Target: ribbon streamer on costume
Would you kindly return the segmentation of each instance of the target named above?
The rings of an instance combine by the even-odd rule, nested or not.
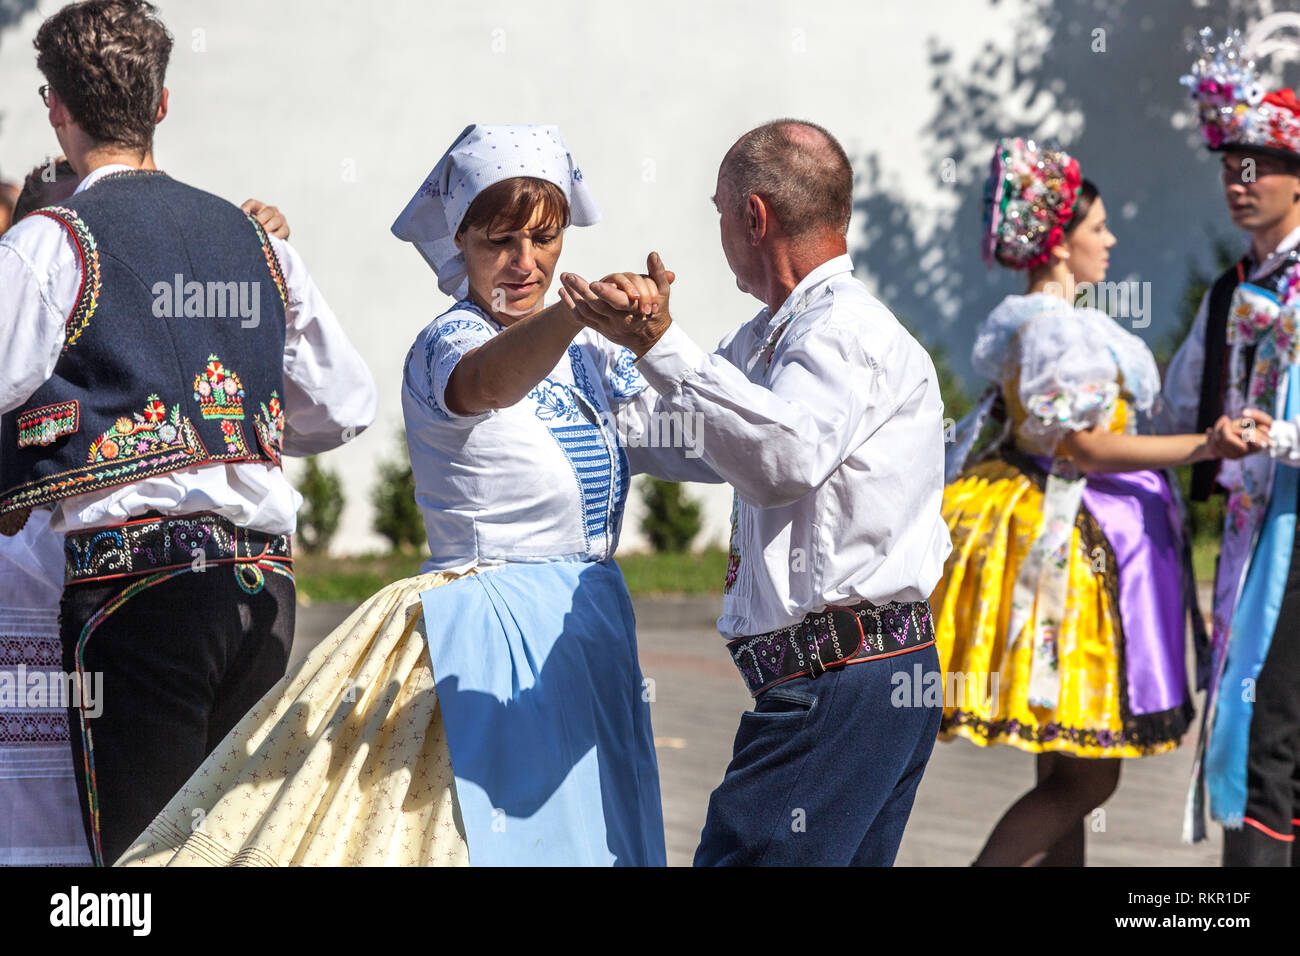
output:
[[[1246,800],[1246,765],[1253,694],[1248,694],[1263,665],[1276,629],[1294,542],[1296,522],[1295,507],[1300,475],[1295,469],[1274,463],[1267,455],[1255,455],[1223,465],[1219,480],[1230,490],[1216,584],[1213,642],[1214,666],[1184,815],[1183,840],[1193,842],[1205,838],[1205,792],[1208,788],[1210,815],[1228,827],[1242,827]],[[1289,421],[1300,415],[1300,346],[1294,279],[1280,300],[1267,290],[1245,283],[1234,294],[1228,329],[1230,376],[1224,412],[1235,419],[1247,405],[1259,407]],[[1257,347],[1248,375],[1243,368],[1242,350],[1251,344]]]
[[[1060,682],[1060,637],[1066,608],[1069,578],[1070,545],[1086,479],[1057,473],[1070,466],[1058,458],[1047,480],[1043,502],[1042,526],[1015,581],[1006,653],[1008,658],[1027,625],[1032,646],[1028,698],[1030,706],[1055,708],[1059,702]]]
[[[1295,308],[1281,305],[1278,296],[1266,289],[1247,283],[1238,286],[1230,306],[1227,339],[1230,348],[1228,381],[1225,393],[1224,413],[1235,420],[1246,407],[1256,407],[1274,413],[1278,412],[1280,376],[1300,357],[1300,339]],[[1223,541],[1216,580],[1213,642],[1220,672],[1233,616],[1272,492],[1274,463],[1266,454],[1260,454],[1222,463],[1218,481],[1228,490]],[[1254,345],[1254,359],[1246,369],[1243,351]]]

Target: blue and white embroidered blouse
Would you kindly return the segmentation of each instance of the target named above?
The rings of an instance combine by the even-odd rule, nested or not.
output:
[[[452,370],[466,353],[489,340],[503,328],[468,298],[434,320],[417,337],[406,358],[402,398],[408,448],[431,555],[421,571],[458,569],[499,563],[565,560],[599,561],[611,557],[616,547],[629,483],[628,459],[619,442],[613,413],[647,385],[633,366],[634,355],[584,328],[554,370],[521,401],[508,408],[464,416],[450,412],[443,397]]]

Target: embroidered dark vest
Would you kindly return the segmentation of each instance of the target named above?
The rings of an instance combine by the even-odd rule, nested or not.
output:
[[[1237,287],[1244,280],[1249,260],[1244,259],[1219,276],[1211,288],[1207,308],[1203,370],[1196,428],[1202,432],[1211,427],[1223,412],[1230,354],[1227,342],[1227,326],[1232,300]],[[1220,462],[1215,459],[1193,465],[1189,492],[1192,500],[1203,501],[1221,490],[1216,483]],[[1300,263],[1300,252],[1293,250],[1267,275],[1249,283],[1276,293],[1282,292],[1288,271]],[[1250,347],[1242,358],[1248,365],[1254,360],[1254,347]]]
[[[284,284],[279,265],[261,226],[232,204],[156,172],[131,171],[108,175],[66,202],[32,213],[50,217],[67,229],[82,261],[82,283],[78,299],[65,324],[65,345],[52,375],[24,405],[0,418],[0,522],[11,524],[32,507],[205,464],[244,461],[280,464],[285,326]]]

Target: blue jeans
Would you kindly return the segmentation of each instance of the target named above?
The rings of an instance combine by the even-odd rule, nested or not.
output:
[[[936,648],[932,645],[902,655],[850,664],[813,678],[798,678],[772,688],[758,697],[753,711],[743,713],[724,780],[712,794],[694,865],[892,865],[921,779],[936,738],[942,714],[942,703],[921,704],[921,694],[895,694],[906,706],[893,706],[894,673],[904,674],[910,686],[917,663],[926,674],[940,668]]]

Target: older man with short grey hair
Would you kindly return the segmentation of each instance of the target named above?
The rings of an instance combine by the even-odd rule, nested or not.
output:
[[[830,133],[813,123],[780,119],[741,136],[722,161],[715,195],[724,252],[739,287],[765,304],[707,355],[669,315],[669,274],[656,253],[648,258],[648,275],[620,273],[593,284],[566,274],[564,295],[584,322],[638,355],[637,368],[652,385],[624,409],[626,428],[639,429],[650,416],[677,413],[703,422],[687,460],[684,449],[637,449],[634,465],[663,477],[726,480],[735,488],[730,549],[719,630],[756,703],[742,718],[725,778],[712,795],[696,865],[815,864],[892,865],[939,724],[942,703],[898,690],[939,669],[928,602],[951,546],[940,508],[943,485],[943,408],[933,364],[924,350],[854,275],[845,240],[852,206],[853,175],[846,153]]]

